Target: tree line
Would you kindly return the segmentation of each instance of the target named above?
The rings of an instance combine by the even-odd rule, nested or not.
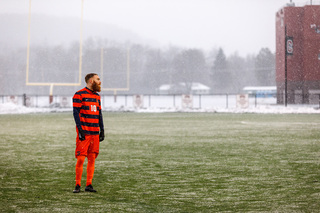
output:
[[[212,49],[209,53],[199,49],[189,49],[172,46],[164,48],[159,48],[129,43],[118,43],[107,40],[91,38],[83,42],[82,54],[82,80],[87,73],[94,72],[102,76],[103,88],[126,88],[128,79],[130,84],[130,90],[118,93],[133,94],[156,94],[159,87],[164,84],[176,84],[183,83],[187,86],[182,93],[191,93],[191,84],[196,82],[204,84],[211,88],[210,94],[233,93],[240,93],[245,86],[275,86],[275,55],[267,48],[262,48],[257,55],[240,56],[236,53],[227,56],[222,48]],[[70,83],[75,83],[79,81],[79,42],[74,42],[68,46],[60,45],[52,46],[45,44],[30,47],[29,70],[29,82]],[[0,51],[0,95],[17,95],[26,93],[30,95],[48,95],[49,91],[48,86],[26,86],[26,60],[27,48],[21,48],[13,50]],[[69,87],[55,86],[54,95],[71,95],[80,87]],[[128,68],[130,73],[129,80],[127,74]],[[112,93],[104,90],[105,94]],[[82,87],[86,84],[82,81]]]

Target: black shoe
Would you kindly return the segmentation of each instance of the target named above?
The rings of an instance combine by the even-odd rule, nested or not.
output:
[[[79,193],[80,191],[80,185],[76,185],[75,190],[74,188],[73,193]]]
[[[87,186],[86,185],[85,190],[87,192],[97,192],[97,191],[93,189],[92,185],[91,184]]]

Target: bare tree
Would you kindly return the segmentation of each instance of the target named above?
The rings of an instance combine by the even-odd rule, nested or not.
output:
[[[173,64],[175,72],[174,77],[174,78],[176,82],[177,83],[181,82],[185,84],[185,93],[191,93],[191,89],[192,83],[197,82],[202,82],[205,74],[205,67],[206,69],[205,59],[204,55],[202,51],[197,49],[188,49],[183,51],[175,57]]]

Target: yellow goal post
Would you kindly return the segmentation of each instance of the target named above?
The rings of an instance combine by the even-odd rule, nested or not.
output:
[[[31,37],[30,33],[31,21],[31,6],[32,0],[29,0],[29,4],[28,23],[28,29],[27,50],[26,71],[26,86],[50,86],[50,104],[52,101],[53,86],[80,86],[81,84],[82,64],[82,53],[83,33],[83,1],[85,0],[81,0],[81,15],[80,32],[79,53],[79,73],[78,71],[79,78],[78,82],[73,83],[69,83],[49,82],[30,82],[29,78],[30,66],[30,41]]]

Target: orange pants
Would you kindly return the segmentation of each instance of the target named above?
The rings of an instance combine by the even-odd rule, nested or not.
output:
[[[99,139],[99,135],[86,135],[86,137],[84,141],[79,140],[78,135],[76,141],[76,146],[75,155],[77,159],[77,162],[75,167],[76,177],[76,185],[80,185],[81,187],[81,181],[83,170],[83,165],[86,157],[88,158],[87,171],[87,179],[86,186],[92,184],[93,175],[94,175],[95,164],[95,160],[97,157],[99,153],[99,143],[100,145]]]
[[[91,185],[94,173],[95,165],[95,160],[97,155],[94,153],[89,153],[87,157],[88,158],[87,171],[87,177],[86,186]],[[77,157],[77,161],[75,169],[76,173],[76,184],[74,185],[78,185],[81,186],[81,182],[83,170],[83,165],[85,160],[85,156],[81,156],[83,155]]]

